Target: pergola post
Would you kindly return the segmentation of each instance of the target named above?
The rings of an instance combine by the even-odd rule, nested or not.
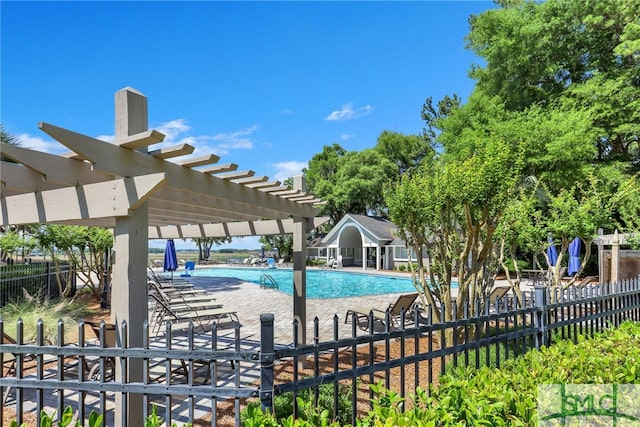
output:
[[[148,203],[142,203],[137,209],[131,210],[129,216],[120,216],[115,218],[114,241],[115,261],[113,269],[111,300],[111,320],[120,327],[125,320],[127,324],[128,337],[120,337],[130,347],[142,347],[143,343],[142,327],[148,316],[147,266],[148,262]],[[125,88],[115,93],[115,142],[126,137],[146,131],[148,125],[146,97],[130,88]],[[127,411],[123,411],[123,394],[116,394],[116,401],[114,422],[116,426],[123,425],[135,427],[144,426],[143,396],[139,394],[128,394]],[[141,359],[129,359],[127,377],[129,382],[142,382],[143,363]],[[116,379],[121,382],[125,373],[120,370],[120,365],[116,363]]]
[[[306,241],[307,218],[294,217],[293,244],[293,278],[294,282],[293,297],[293,319],[298,321],[298,344],[306,345]],[[299,190],[306,193],[306,184],[303,176],[295,176],[293,182],[294,190]]]
[[[616,283],[619,278],[619,253],[620,241],[619,236],[617,228],[614,233],[613,238],[611,244],[611,258],[610,279],[610,283]]]

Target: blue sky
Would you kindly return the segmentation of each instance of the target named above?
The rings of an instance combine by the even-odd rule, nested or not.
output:
[[[207,1],[185,2],[65,2],[2,1],[0,5],[1,27],[0,119],[6,130],[20,139],[23,146],[57,154],[68,151],[36,128],[38,121],[44,121],[108,141],[114,135],[114,92],[129,85],[149,97],[149,126],[166,134],[164,146],[186,141],[195,146],[194,156],[215,153],[221,157],[220,163],[238,163],[240,171],[250,169],[280,181],[297,174],[323,146],[337,143],[349,151],[373,147],[383,129],[416,135],[423,129],[420,112],[425,99],[431,95],[435,101],[452,92],[466,98],[474,86],[466,72],[480,60],[464,48],[464,37],[468,32],[468,16],[496,7],[491,1],[358,2],[223,2]],[[243,238],[231,247],[258,247],[257,238]],[[153,246],[163,247],[165,242],[153,242]],[[190,245],[176,241],[177,248]]]

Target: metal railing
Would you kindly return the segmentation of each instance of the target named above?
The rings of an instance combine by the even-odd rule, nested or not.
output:
[[[217,415],[222,405],[232,409],[235,425],[240,425],[240,413],[248,398],[258,400],[263,406],[271,408],[276,395],[292,392],[294,411],[297,411],[295,396],[308,388],[317,397],[321,384],[333,386],[334,416],[338,413],[339,399],[345,388],[350,391],[350,423],[369,408],[373,393],[368,386],[379,382],[406,397],[418,387],[425,389],[437,382],[440,375],[457,366],[500,366],[506,360],[560,339],[575,339],[579,335],[590,335],[627,320],[640,321],[640,280],[550,292],[542,285],[526,295],[523,306],[516,308],[511,298],[504,298],[491,307],[486,304],[482,315],[433,324],[431,311],[414,311],[400,318],[400,327],[381,330],[372,327],[374,319],[370,317],[368,330],[363,332],[355,321],[342,326],[340,316],[334,315],[332,324],[334,340],[319,341],[321,320],[314,319],[314,342],[303,345],[295,341],[298,325],[294,322],[293,345],[276,347],[273,314],[261,314],[261,336],[259,341],[241,337],[241,328],[198,333],[192,327],[179,334],[168,325],[163,339],[154,340],[145,324],[144,346],[135,348],[119,342],[114,348],[86,340],[82,327],[78,332],[78,342],[74,345],[47,345],[42,341],[27,345],[18,333],[17,344],[1,344],[3,367],[9,354],[17,360],[14,374],[0,376],[0,389],[5,393],[8,387],[12,389],[6,404],[16,409],[20,423],[25,410],[52,408],[60,413],[68,403],[78,411],[80,419],[85,419],[91,409],[106,415],[106,425],[127,426],[133,412],[149,414],[153,405],[167,422],[219,425]],[[110,377],[108,360],[115,361],[115,381],[103,380]],[[349,338],[338,338],[341,327],[351,328]],[[120,336],[126,336],[126,325],[121,325]],[[100,374],[89,379],[87,371]],[[34,365],[28,370],[28,357]]]
[[[0,307],[5,306],[8,302],[19,301],[24,298],[25,292],[32,296],[36,296],[45,299],[57,298],[59,295],[59,291],[56,273],[65,287],[68,282],[72,288],[72,293],[75,292],[76,282],[76,278],[72,266],[65,262],[59,264],[59,270],[57,273],[54,265],[50,262],[42,263],[20,264],[5,265],[0,267]]]
[[[267,274],[264,274],[260,276],[260,280],[259,280],[261,288],[265,288],[278,289],[279,287],[277,282],[272,276]]]

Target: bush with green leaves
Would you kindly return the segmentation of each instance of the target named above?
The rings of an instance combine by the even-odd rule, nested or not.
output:
[[[373,388],[376,395],[373,409],[368,416],[358,422],[358,426],[365,427],[377,425],[416,426],[489,425],[495,426],[518,425],[537,425],[537,386],[543,384],[627,384],[640,383],[640,323],[626,322],[616,329],[610,329],[590,339],[579,337],[576,344],[569,340],[555,342],[551,347],[530,351],[522,357],[505,361],[500,369],[485,367],[479,369],[467,368],[457,368],[451,373],[440,377],[438,387],[434,387],[429,397],[423,390],[418,390],[410,399],[412,403],[407,411],[402,412],[401,407],[402,400],[397,393],[385,390],[379,385]]]
[[[298,391],[297,395],[298,409],[299,409],[298,416],[301,420],[307,420],[311,421],[309,417],[316,417],[326,411],[327,419],[341,423],[345,423],[351,420],[351,412],[352,390],[347,384],[338,383],[338,407],[336,419],[333,420],[334,396],[334,388],[333,384],[326,383],[319,386],[318,401],[318,412],[313,412],[306,403],[313,403],[314,399],[313,389],[305,389]],[[289,392],[274,397],[274,411],[275,419],[281,422],[293,415],[293,393]],[[260,402],[253,401],[248,403],[247,408],[241,413],[241,421],[255,413],[255,409],[260,407]]]
[[[82,427],[83,425],[77,418],[77,413],[74,412],[71,406],[67,406],[63,413],[59,422],[56,421],[56,413],[49,415],[45,411],[41,411],[40,418],[40,427],[50,427],[54,426],[63,427]],[[144,427],[161,427],[165,421],[162,418],[157,415],[156,406],[153,404],[152,412],[145,420]],[[103,421],[103,415],[98,415],[95,411],[91,411],[88,421],[87,427],[98,427],[102,425]],[[18,425],[16,421],[12,420],[10,427],[26,427],[26,424]],[[172,423],[170,427],[177,427],[177,423]],[[191,427],[191,424],[186,424],[182,427]]]

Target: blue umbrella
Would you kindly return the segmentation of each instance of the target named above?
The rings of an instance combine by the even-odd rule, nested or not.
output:
[[[163,271],[171,271],[172,280],[173,278],[173,271],[176,271],[178,269],[178,265],[177,256],[173,239],[168,239],[167,242],[164,255]]]
[[[554,244],[552,239],[549,239],[549,245],[547,249],[547,254],[549,261],[550,266],[555,266],[558,257],[557,250]]]
[[[568,253],[569,251],[568,273],[570,276],[578,272],[580,268],[580,264],[581,240],[578,236],[569,244]]]

